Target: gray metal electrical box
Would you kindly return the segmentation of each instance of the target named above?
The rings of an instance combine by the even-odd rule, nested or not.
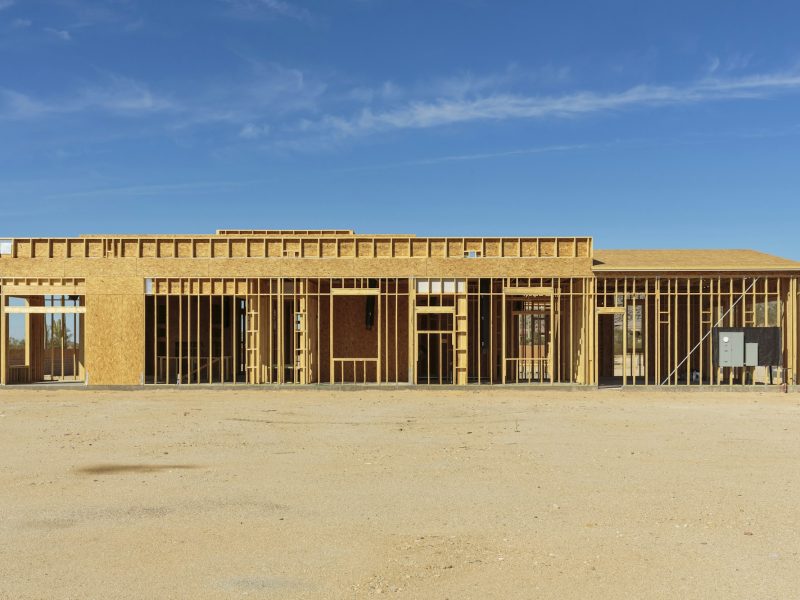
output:
[[[744,366],[745,353],[744,332],[729,332],[723,331],[719,333],[719,367],[739,367]]]
[[[758,366],[758,343],[745,343],[745,366]]]

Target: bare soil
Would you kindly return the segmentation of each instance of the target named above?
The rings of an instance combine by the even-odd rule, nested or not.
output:
[[[498,389],[466,391],[391,390],[373,391],[160,390],[112,392],[73,389],[0,390],[0,599],[231,598],[659,598],[800,599],[800,395],[776,393],[677,393],[607,390],[578,392]]]

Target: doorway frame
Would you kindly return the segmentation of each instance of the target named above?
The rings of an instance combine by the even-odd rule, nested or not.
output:
[[[452,380],[451,385],[456,383],[457,371],[457,362],[455,354],[456,348],[456,306],[416,306],[413,311],[414,319],[413,327],[414,365],[414,379],[415,385],[421,385],[419,382],[419,336],[426,332],[421,333],[418,328],[418,316],[425,314],[448,314],[452,315],[452,327],[450,331],[444,330],[435,333],[441,336],[449,334],[453,355]]]
[[[335,384],[335,374],[336,360],[343,364],[348,361],[353,362],[353,384],[356,383],[357,365],[360,361],[366,378],[366,363],[373,361],[376,365],[376,383],[381,383],[381,351],[382,341],[380,297],[380,287],[375,288],[334,288],[330,289],[329,328],[329,378],[331,384]],[[377,328],[377,355],[373,357],[362,357],[358,358],[348,357],[335,357],[334,352],[334,303],[336,296],[376,296],[376,310],[375,321]],[[364,384],[371,383],[364,380]],[[345,384],[344,380],[339,384]]]
[[[508,302],[513,300],[534,301],[539,300],[549,302],[549,328],[547,346],[548,377],[550,386],[554,383],[555,366],[553,353],[554,345],[555,310],[556,306],[553,287],[512,287],[504,286],[502,295],[501,318],[501,381],[503,385],[507,384],[507,364],[508,360],[507,353],[507,322]]]
[[[626,305],[618,307],[597,307],[595,311],[595,341],[594,345],[595,363],[595,372],[594,374],[596,385],[600,386],[599,371],[600,364],[599,317],[602,315],[622,315],[622,354],[623,358],[622,363],[622,386],[626,386],[627,374],[627,309]],[[613,351],[613,335],[612,337],[612,353]]]

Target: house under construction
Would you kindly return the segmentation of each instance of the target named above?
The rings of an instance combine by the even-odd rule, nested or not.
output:
[[[0,239],[0,383],[5,385],[73,381],[91,385],[210,384],[420,384],[470,385],[521,384],[722,386],[797,384],[800,263],[749,250],[594,250],[591,237],[420,238],[413,235],[361,235],[349,230],[222,230],[213,235],[99,236]]]

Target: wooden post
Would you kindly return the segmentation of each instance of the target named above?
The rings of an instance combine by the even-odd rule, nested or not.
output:
[[[797,284],[798,280],[792,277],[789,281],[789,287],[787,300],[786,304],[788,317],[787,322],[789,347],[788,351],[789,357],[787,378],[789,383],[794,384],[797,382],[797,364],[798,358],[797,337],[798,329],[797,314],[798,293]]]
[[[468,319],[468,307],[467,284],[467,280],[456,280],[456,297],[455,301],[456,307],[454,318],[455,337],[454,342],[455,359],[454,364],[455,370],[455,374],[453,382],[458,385],[466,385],[468,381],[468,344],[469,340]],[[458,286],[461,281],[465,286],[463,294],[458,292]]]
[[[183,280],[180,280],[179,285],[179,290],[178,301],[179,305],[178,318],[178,377],[177,382],[184,385],[186,381],[183,374]]]
[[[416,320],[416,284],[414,278],[408,278],[408,330],[409,334],[408,339],[408,384],[416,384],[417,339]]]
[[[627,277],[625,277],[623,284],[623,300],[622,304],[623,308],[622,317],[622,384],[623,388],[627,383],[627,367],[628,363],[627,340],[628,303],[627,300]]]
[[[375,322],[377,326],[377,352],[376,375],[376,383],[381,383],[381,375],[382,371],[381,367],[382,353],[382,325],[381,321],[382,311],[382,304],[383,294],[381,288],[382,279],[378,279],[378,295],[376,296],[377,312],[375,316]],[[374,240],[372,246],[374,253]],[[365,371],[366,369],[366,362],[365,364]]]
[[[186,299],[187,307],[187,330],[186,359],[187,366],[185,382],[191,384],[192,360],[191,344],[192,336],[192,296],[191,298],[192,287],[191,280],[188,280],[187,285]]]
[[[66,314],[62,312],[61,317],[60,346],[60,381],[64,381],[65,377],[65,352],[66,330]],[[60,303],[61,307],[65,307],[65,298],[62,294],[60,297]]]
[[[649,362],[650,358],[649,345],[650,328],[649,323],[649,302],[650,298],[649,289],[649,278],[645,278],[644,283],[644,296],[643,319],[643,352],[644,356],[643,361],[645,373],[645,386],[649,385],[649,377],[650,367]]]
[[[219,362],[220,364],[220,384],[226,383],[225,360],[225,330],[224,325],[225,309],[224,304],[226,296],[225,295],[225,280],[221,280],[221,291],[219,299],[220,312],[219,310],[220,348]]]
[[[208,305],[208,350],[207,375],[208,379],[207,383],[211,385],[213,378],[212,372],[213,344],[213,280],[209,280]]]
[[[575,358],[573,352],[575,337],[575,331],[573,310],[575,310],[574,305],[575,286],[574,285],[575,280],[570,277],[569,284],[569,362],[568,360],[569,368],[568,375],[569,383],[575,383],[578,379],[577,374],[575,371]],[[574,251],[577,256],[577,243]]]
[[[686,283],[686,355],[687,353],[686,362],[686,384],[691,385],[691,356],[689,355],[692,346],[691,343],[691,280],[687,276]]]
[[[151,313],[152,317],[151,321],[152,343],[152,385],[158,384],[158,329],[157,306],[157,295],[158,280],[152,279],[150,295],[146,296],[146,306],[151,306]],[[83,335],[83,326],[82,333]]]
[[[234,386],[237,382],[238,376],[237,351],[237,340],[239,329],[237,315],[237,298],[236,294],[238,290],[236,289],[237,283],[234,279],[234,294],[231,298],[231,325],[230,329],[231,335],[232,359],[231,366],[232,377]]]
[[[170,303],[169,286],[170,288],[169,280],[167,280],[166,285],[167,286],[165,298],[166,322],[166,339],[165,354],[166,356],[165,361],[166,383],[170,384],[170,314],[171,310]]]
[[[335,379],[334,356],[334,345],[333,341],[334,329],[334,303],[333,284],[331,279],[329,290],[329,373],[330,383],[334,385]]]
[[[556,328],[555,314],[556,310],[556,301],[555,288],[550,295],[550,313],[549,317],[550,323],[550,331],[548,345],[549,343],[548,354],[548,374],[551,386],[554,382],[554,375],[556,356],[556,342],[555,338],[557,333]]]
[[[197,323],[196,334],[196,383],[200,385],[201,379],[201,374],[200,361],[201,357],[200,353],[201,339],[201,304],[200,300],[201,283],[199,278],[197,282],[196,309],[196,319]]]
[[[5,294],[0,289],[0,385],[6,385],[7,362],[8,346],[8,323],[7,316],[5,312],[6,300]]]
[[[506,295],[505,293],[506,283],[504,279],[501,297],[501,344],[501,383],[505,385],[506,381],[507,368],[506,361]]]

